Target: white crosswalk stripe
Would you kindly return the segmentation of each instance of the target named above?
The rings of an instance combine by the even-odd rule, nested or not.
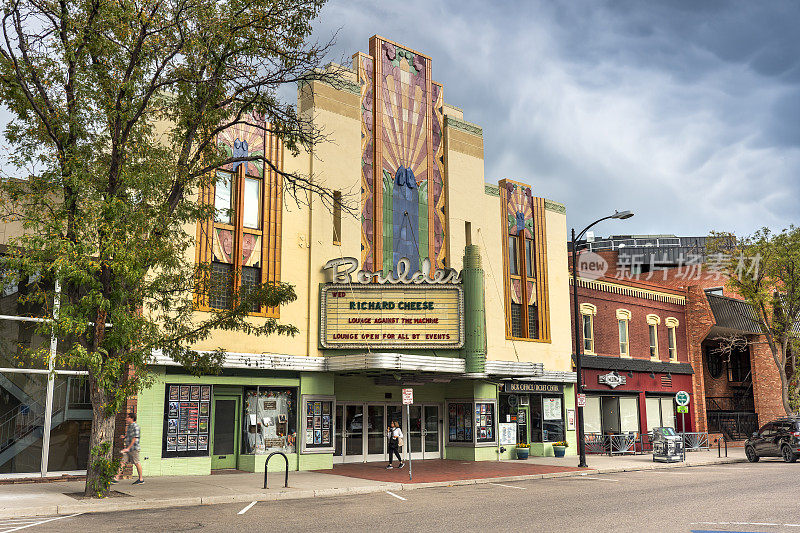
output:
[[[55,521],[74,517],[79,515],[82,513],[76,513],[71,515],[55,516],[30,517],[26,518],[18,518],[0,519],[0,533],[9,533],[25,529]]]

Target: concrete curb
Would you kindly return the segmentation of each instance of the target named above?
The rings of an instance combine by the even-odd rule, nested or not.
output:
[[[97,513],[221,504],[242,503],[256,501],[274,501],[344,496],[358,494],[367,494],[390,491],[407,491],[428,488],[500,483],[531,480],[576,477],[593,474],[609,474],[614,473],[677,468],[689,468],[746,462],[745,458],[722,458],[713,461],[695,464],[677,463],[656,463],[637,466],[594,468],[582,470],[473,479],[419,483],[386,483],[374,485],[334,488],[293,490],[281,489],[277,492],[266,492],[163,499],[137,499],[117,498],[95,501],[78,501],[68,504],[18,508],[0,509],[0,519],[60,515],[69,515],[77,513]]]

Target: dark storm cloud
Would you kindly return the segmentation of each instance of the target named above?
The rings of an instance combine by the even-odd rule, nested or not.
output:
[[[431,55],[434,77],[445,85],[445,100],[464,109],[465,118],[484,127],[486,181],[509,177],[531,182],[537,193],[567,204],[570,224],[578,225],[616,209],[634,209],[636,218],[597,229],[601,233],[613,232],[702,234],[712,229],[730,229],[745,234],[764,224],[776,228],[798,222],[800,187],[800,40],[796,37],[800,14],[800,4],[793,2],[743,2],[701,1],[643,2],[637,0],[606,2],[433,2],[414,0],[401,3],[331,0],[318,24],[317,35],[321,39],[341,27],[333,60],[366,50],[369,36],[378,33]]]

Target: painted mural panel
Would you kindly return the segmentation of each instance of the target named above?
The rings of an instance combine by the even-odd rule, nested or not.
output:
[[[361,86],[362,138],[362,261],[368,269],[395,270],[399,260],[406,256],[415,270],[424,258],[430,258],[437,267],[446,266],[446,233],[442,128],[442,87],[430,80],[430,58],[374,36],[371,42],[371,57],[359,53],[355,57]]]

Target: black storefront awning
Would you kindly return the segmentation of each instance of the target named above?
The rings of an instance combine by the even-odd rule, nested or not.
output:
[[[585,368],[609,370],[617,370],[643,372],[682,374],[694,374],[691,364],[687,363],[678,363],[658,362],[640,359],[600,356],[583,355],[582,360],[582,366]]]

